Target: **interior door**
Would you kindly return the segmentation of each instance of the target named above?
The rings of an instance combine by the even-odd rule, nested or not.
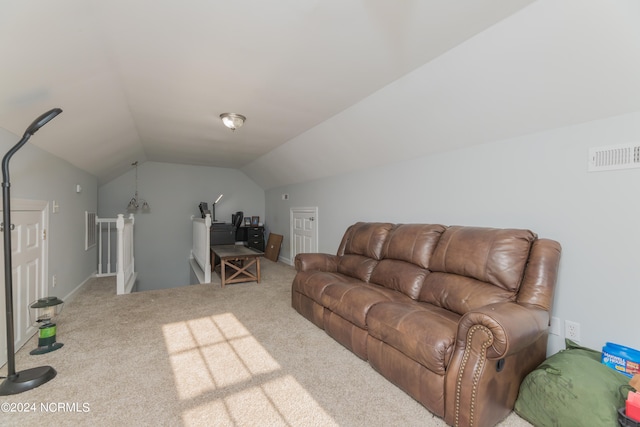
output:
[[[291,262],[293,263],[295,256],[299,253],[313,253],[318,251],[318,207],[310,208],[292,208],[290,222],[291,234]]]
[[[37,327],[32,324],[29,315],[29,306],[33,301],[46,295],[45,276],[45,264],[44,260],[46,256],[45,233],[45,220],[46,204],[43,211],[33,210],[16,210],[12,209],[11,218],[14,227],[12,231],[12,264],[14,332],[15,346],[16,351],[26,343],[37,331]],[[6,365],[6,314],[4,280],[0,291],[0,366]],[[4,278],[4,262],[0,262],[0,277]],[[4,258],[4,247],[0,244],[0,257]],[[4,232],[8,231],[6,226]]]

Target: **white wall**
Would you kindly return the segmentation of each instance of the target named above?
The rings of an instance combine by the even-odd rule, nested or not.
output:
[[[280,256],[288,258],[290,253],[289,212],[291,207],[318,206],[319,248],[321,252],[334,253],[347,226],[357,221],[417,222],[499,227],[529,228],[542,237],[558,240],[564,246],[553,316],[581,323],[582,344],[598,350],[607,340],[640,349],[640,339],[633,320],[640,300],[640,272],[638,268],[640,229],[637,225],[640,212],[640,169],[587,173],[588,148],[640,140],[640,112],[630,114],[441,154],[430,156],[330,178],[267,190],[266,211],[271,231],[285,236]],[[565,347],[563,337],[551,336],[550,353]],[[290,195],[288,202],[281,199],[283,192]]]
[[[381,89],[315,127],[290,140],[241,169],[266,189],[338,175],[363,168],[395,162],[590,121],[640,110],[640,2],[636,0],[561,0],[539,0]]]
[[[188,259],[192,243],[191,215],[200,215],[198,204],[202,201],[212,204],[220,194],[225,194],[216,207],[216,220],[230,222],[232,213],[243,211],[245,215],[257,215],[264,219],[265,194],[263,190],[241,171],[233,169],[150,162],[145,162],[138,166],[138,194],[151,205],[151,212],[135,214],[134,240],[136,269],[138,273],[138,290],[167,288],[190,284],[190,276]],[[135,191],[135,173],[133,169],[99,188],[98,215],[105,218],[114,217],[119,213],[127,214],[126,207]]]
[[[49,207],[55,199],[60,207],[59,213],[50,213],[48,235],[49,245],[48,286],[50,295],[55,295],[63,299],[71,294],[96,271],[96,248],[85,251],[85,211],[95,212],[97,208],[97,178],[75,167],[69,163],[27,142],[12,158],[9,164],[9,169],[12,199],[40,200],[49,202]],[[0,151],[4,153],[17,143],[22,135],[18,136],[0,128]],[[30,141],[37,139],[41,141],[47,139],[47,127],[55,126],[55,120],[31,137]],[[57,275],[57,285],[54,289],[51,285],[51,275]],[[82,192],[76,193],[76,184],[81,184]]]

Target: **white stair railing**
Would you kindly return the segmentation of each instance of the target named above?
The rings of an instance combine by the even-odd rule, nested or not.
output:
[[[135,221],[132,213],[126,220],[122,214],[119,214],[117,218],[96,218],[98,230],[98,268],[97,277],[116,276],[117,288],[117,294],[126,294],[132,291],[137,275],[135,269],[133,231]],[[111,261],[115,257],[115,264]],[[111,242],[115,239],[115,243]]]
[[[96,217],[98,241],[98,262],[97,277],[112,276],[116,276],[116,268],[115,261],[112,266],[111,259],[116,257],[116,246],[112,246],[111,242],[117,238],[116,218],[102,218]]]
[[[191,217],[192,223],[192,247],[189,258],[189,262],[192,270],[197,278],[199,283],[211,283],[211,269],[210,246],[210,228],[212,223],[210,214],[206,214],[206,218],[198,218],[194,216]]]
[[[135,270],[133,231],[134,225],[134,217],[131,213],[126,221],[121,213],[117,219],[117,274],[117,294],[121,294],[130,293],[134,286],[137,274]]]

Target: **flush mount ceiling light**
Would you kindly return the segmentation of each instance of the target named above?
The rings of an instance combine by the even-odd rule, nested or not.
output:
[[[234,113],[224,113],[219,116],[225,126],[233,131],[238,128],[242,126],[246,120],[246,117],[242,115]]]

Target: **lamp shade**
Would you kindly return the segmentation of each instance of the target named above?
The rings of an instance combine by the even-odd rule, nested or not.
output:
[[[36,323],[50,320],[58,315],[62,310],[64,303],[62,300],[54,296],[50,296],[39,299],[30,304],[30,315],[32,323]]]

